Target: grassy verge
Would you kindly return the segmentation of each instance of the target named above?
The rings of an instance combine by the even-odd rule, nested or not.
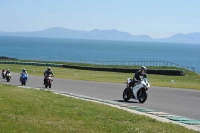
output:
[[[136,66],[138,65],[133,66],[117,65],[102,65],[97,63],[95,64],[80,63],[82,62],[78,63],[68,62],[55,61],[57,62],[53,61],[46,61],[30,60],[0,60],[3,61],[8,61],[23,62],[32,62],[45,63],[58,64],[62,64],[72,66],[82,66],[91,67],[106,68],[133,68],[138,69],[142,66]],[[186,70],[187,69],[175,67],[165,66],[166,67],[162,66],[148,66],[148,69],[163,70],[184,70],[182,69]]]
[[[148,117],[137,115],[105,105],[85,101],[63,96],[59,95],[52,94],[51,92],[42,91],[38,91],[33,89],[23,89],[8,85],[4,85],[0,84],[0,117],[1,125],[0,132],[14,132],[18,133],[27,132],[33,132],[42,133],[46,132],[51,133],[59,132],[68,133],[66,132],[75,133],[86,133],[90,132],[97,133],[111,133],[109,132],[120,133],[142,132],[149,133],[164,133],[175,133],[179,132],[184,133],[192,133],[196,131],[189,130],[183,127],[169,123],[162,123]]]
[[[126,73],[110,72],[94,71],[84,70],[72,69],[55,67],[51,67],[55,75],[55,77],[60,78],[78,80],[85,80],[92,81],[107,82],[120,83],[124,83],[127,78],[129,77],[133,78],[134,73]],[[197,74],[190,71],[186,71],[186,75],[184,76],[170,76],[162,75],[148,74],[148,77],[151,84],[151,86],[160,86],[167,87],[180,88],[184,88],[195,89],[200,90],[200,75]],[[46,70],[46,66],[39,66],[25,65],[5,64],[1,64],[1,68],[8,68],[12,71],[10,72],[15,72],[20,73],[22,69],[22,68],[26,68],[29,74],[34,75],[43,76],[44,71]],[[174,82],[173,84],[171,81],[172,79]]]

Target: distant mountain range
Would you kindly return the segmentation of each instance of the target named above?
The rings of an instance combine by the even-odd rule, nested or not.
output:
[[[131,35],[130,33],[119,31],[115,29],[111,30],[101,30],[95,29],[91,31],[71,30],[71,29],[56,27],[52,27],[54,28],[51,28],[39,31],[29,32],[1,32],[0,30],[0,36],[20,36],[37,37],[41,37],[60,38],[65,38],[84,39],[88,39],[107,40],[116,40],[135,41],[139,41],[158,42],[168,42],[187,43],[200,43],[200,32],[196,32],[188,34],[181,34],[181,33],[173,35],[173,36],[165,38],[161,38],[153,39],[149,36],[147,35]]]

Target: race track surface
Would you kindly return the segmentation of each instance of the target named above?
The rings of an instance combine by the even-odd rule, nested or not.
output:
[[[131,99],[127,102],[126,103],[133,106],[137,106],[168,113],[175,115],[186,117],[198,120],[200,120],[200,91],[196,90],[188,89],[183,89],[163,87],[156,87],[152,86],[149,90],[148,92],[148,96],[147,100],[144,104],[140,104],[138,101]],[[49,90],[56,90],[70,93],[74,93],[79,95],[83,95],[97,98],[106,100],[110,100],[125,103],[122,97],[122,94],[125,87],[122,80],[122,84],[116,83],[95,82],[89,81],[73,80],[54,78],[53,84],[51,89]],[[43,77],[41,76],[37,76],[29,75],[28,81],[26,87],[44,88],[43,81]],[[5,79],[0,78],[0,83],[16,85],[16,86],[20,86],[19,78],[19,74],[15,73],[12,73],[12,77],[11,82],[7,83]]]

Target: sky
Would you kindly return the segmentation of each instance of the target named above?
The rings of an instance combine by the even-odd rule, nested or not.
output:
[[[92,31],[90,30],[96,29],[105,30],[116,29],[120,31],[127,32],[133,35],[148,35],[153,38],[162,38],[171,36],[178,33],[182,33],[186,34],[194,32],[200,32],[200,0],[0,0],[0,31],[8,32],[31,31],[37,31],[46,29],[52,27],[59,27],[77,30]]]

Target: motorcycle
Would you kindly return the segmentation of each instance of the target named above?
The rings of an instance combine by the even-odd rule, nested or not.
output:
[[[144,103],[147,99],[148,95],[147,91],[150,87],[150,83],[148,82],[147,78],[143,78],[141,81],[137,81],[134,86],[130,86],[130,84],[133,80],[130,78],[128,78],[126,82],[124,83],[126,83],[126,87],[123,92],[123,98],[126,102],[127,101],[132,98],[133,99],[139,100],[140,103]]]
[[[6,75],[6,78],[7,82],[10,82],[11,78],[11,75],[13,74],[9,73]]]
[[[50,89],[52,84],[53,78],[52,80],[52,75],[51,74],[47,76],[45,76],[44,84],[46,89],[47,88],[49,87]]]
[[[5,79],[6,75],[6,71],[3,71],[2,74],[2,78]]]
[[[22,75],[21,79],[20,77],[21,85],[24,85],[25,86],[28,78],[28,74],[23,74],[25,75]]]

